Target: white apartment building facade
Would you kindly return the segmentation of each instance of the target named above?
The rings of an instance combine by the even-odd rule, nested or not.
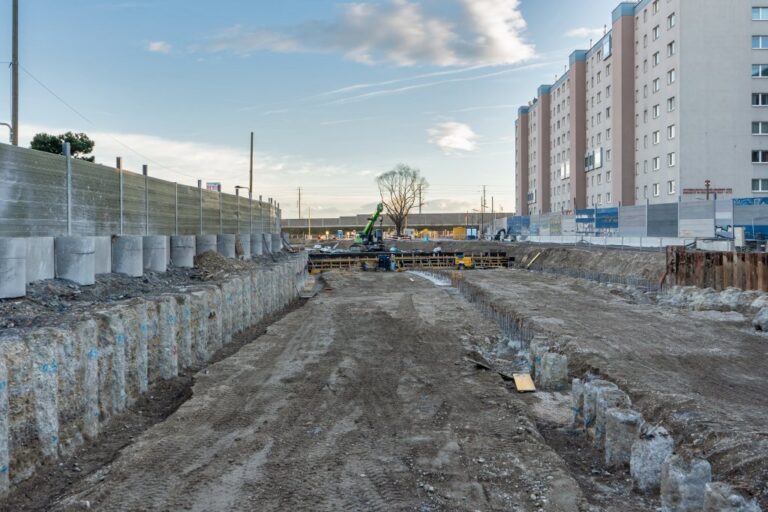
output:
[[[768,0],[646,0],[620,3],[614,11],[612,28],[590,50],[573,52],[568,77],[573,95],[573,61],[583,55],[584,67],[583,82],[584,122],[563,133],[562,102],[556,95],[563,81],[539,89],[549,96],[550,135],[554,140],[541,140],[548,133],[528,133],[539,146],[546,143],[551,150],[550,187],[543,188],[536,182],[537,209],[542,213],[566,211],[564,183],[556,184],[557,171],[563,172],[563,150],[571,149],[569,176],[570,200],[577,208],[666,203],[715,195],[719,198],[768,197]],[[517,190],[518,205],[527,198],[530,190]],[[582,155],[576,155],[574,149],[582,137],[584,141]],[[529,186],[536,162],[529,160]],[[583,98],[570,96],[571,107]],[[537,97],[533,104],[546,108]],[[584,187],[574,185],[583,177]],[[515,172],[523,172],[519,160]]]

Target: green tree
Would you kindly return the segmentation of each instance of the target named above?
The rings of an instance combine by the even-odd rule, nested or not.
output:
[[[39,133],[35,135],[30,144],[30,148],[36,150],[56,154],[63,154],[63,145],[66,141],[70,143],[71,153],[73,157],[92,162],[95,160],[95,156],[86,156],[93,152],[96,143],[88,137],[85,133],[74,133],[70,131],[64,134],[58,135],[54,135],[46,133]]]
[[[401,235],[406,225],[407,218],[411,211],[424,196],[429,184],[426,179],[422,177],[419,170],[403,164],[399,164],[392,170],[380,176],[376,179],[382,201],[389,216],[396,228],[397,236]]]

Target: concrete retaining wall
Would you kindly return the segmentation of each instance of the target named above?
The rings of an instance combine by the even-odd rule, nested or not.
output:
[[[154,382],[175,377],[182,370],[204,364],[218,348],[231,341],[233,335],[279,311],[295,300],[304,284],[307,255],[301,252],[277,263],[234,276],[225,282],[195,286],[176,292],[109,305],[70,325],[24,330],[8,330],[0,333],[0,493],[32,476],[39,464],[69,455],[86,440],[95,438],[111,418],[133,404]]]

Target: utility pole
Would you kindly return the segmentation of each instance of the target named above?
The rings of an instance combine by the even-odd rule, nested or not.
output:
[[[486,190],[487,186],[483,185],[483,195],[481,199],[481,221],[480,232],[479,237],[483,235],[484,231],[485,217],[484,218],[486,206]]]
[[[311,239],[311,207],[308,207],[308,233],[307,235],[308,239]]]
[[[19,142],[19,48],[19,0],[13,0],[12,27],[12,115],[11,123],[13,127],[11,141],[11,145],[18,146]]]
[[[253,172],[254,154],[253,156],[254,150],[254,132],[250,132],[250,161],[249,184],[249,193],[253,194]]]
[[[298,189],[298,218],[300,221],[301,217],[301,202],[302,190],[300,186]]]
[[[422,197],[422,185],[420,184],[418,188],[419,204],[419,214],[422,214],[422,208],[423,204]]]

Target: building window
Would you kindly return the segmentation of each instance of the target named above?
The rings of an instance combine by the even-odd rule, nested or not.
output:
[[[656,119],[660,117],[660,105],[654,105],[652,110],[653,114],[653,119]]]
[[[656,41],[660,36],[660,26],[657,25],[657,26],[653,28],[652,34],[653,36],[653,40]]]
[[[610,183],[611,182],[611,178],[612,174],[611,171],[607,171],[606,174],[606,183]]]
[[[674,180],[671,180],[667,182],[668,194],[672,195],[676,194],[676,184]]]
[[[768,21],[768,7],[753,7],[752,10],[752,21]]]
[[[756,150],[752,152],[752,164],[768,164],[768,151],[764,150]]]
[[[673,41],[667,45],[667,56],[670,57],[674,56],[676,53],[676,43],[677,42]]]
[[[676,107],[676,97],[672,97],[667,100],[667,112],[671,112],[675,111]]]
[[[768,64],[753,64],[752,67],[752,78],[768,78]]]
[[[655,197],[659,197],[660,195],[660,187],[658,183],[654,183],[653,186],[653,196]]]
[[[768,179],[752,179],[752,192],[756,193],[763,192],[768,192]]]
[[[762,35],[752,36],[752,49],[768,49],[768,36]]]
[[[670,69],[672,70],[668,71],[667,76],[668,84],[673,84],[676,80],[676,70],[674,69]]]
[[[667,154],[667,163],[668,167],[674,167],[676,164],[676,153],[672,152]]]
[[[652,65],[655,67],[659,65],[660,63],[660,54],[661,53],[657,52],[653,54],[652,59]]]
[[[656,157],[654,158],[653,159],[653,170],[655,171],[659,171],[660,169],[660,157]]]
[[[658,145],[660,142],[660,131],[654,131],[653,134],[653,143],[654,145]]]
[[[672,29],[676,24],[676,15],[677,14],[673,13],[667,17],[667,25],[668,29]]]
[[[606,204],[611,204],[611,194],[612,193],[608,192],[606,194]]]
[[[655,93],[660,91],[660,78],[659,80],[658,78],[653,80],[653,92]],[[768,73],[767,71],[766,77],[768,77]]]
[[[768,106],[768,94],[764,93],[752,93],[752,107],[763,107]]]
[[[652,12],[655,14],[659,12],[659,0],[654,0],[653,4],[652,5]]]
[[[676,127],[675,125],[671,125],[667,127],[667,132],[668,140],[672,140],[676,138]]]
[[[768,122],[752,122],[752,135],[768,135]]]

